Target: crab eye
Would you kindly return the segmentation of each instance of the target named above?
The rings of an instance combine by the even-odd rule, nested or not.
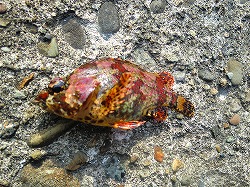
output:
[[[64,85],[65,85],[64,81],[60,78],[56,78],[50,82],[49,86],[49,90],[53,93],[58,93],[64,89]]]
[[[52,89],[54,93],[55,92],[58,93],[63,89],[64,83],[63,81],[59,81],[58,83],[54,85]]]

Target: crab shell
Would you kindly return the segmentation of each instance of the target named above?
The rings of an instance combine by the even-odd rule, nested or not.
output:
[[[169,72],[155,73],[150,73],[143,70],[130,62],[119,59],[107,58],[85,64],[76,69],[72,74],[65,78],[54,78],[50,83],[47,90],[42,91],[35,100],[45,109],[60,116],[82,122],[94,125],[114,127],[114,128],[129,129],[142,125],[145,121],[145,117],[150,117],[154,118],[158,121],[164,121],[167,116],[166,110],[170,108],[182,113],[186,116],[191,117],[194,115],[194,107],[191,102],[187,100],[183,97],[173,92],[172,88],[174,81],[173,77]]]

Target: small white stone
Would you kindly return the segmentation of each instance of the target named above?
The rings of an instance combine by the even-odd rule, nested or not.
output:
[[[228,72],[227,75],[230,80],[233,78],[233,73],[232,72]]]
[[[197,35],[195,31],[194,30],[190,30],[189,33],[191,36],[195,37]]]
[[[6,47],[1,47],[1,50],[5,52],[10,52],[12,50],[10,48]]]
[[[202,87],[206,90],[210,90],[211,86],[210,88],[210,85],[206,84]]]
[[[228,38],[229,37],[229,33],[227,32],[225,32],[224,35],[225,38]]]

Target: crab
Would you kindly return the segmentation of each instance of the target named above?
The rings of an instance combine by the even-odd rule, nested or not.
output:
[[[62,78],[57,77],[51,80],[47,89],[40,92],[35,101],[45,109],[53,113],[62,117],[82,122],[85,124],[90,124],[100,126],[104,126],[122,129],[132,129],[142,125],[150,118],[152,118],[159,122],[165,121],[167,117],[168,109],[177,111],[190,118],[194,116],[194,105],[187,99],[173,91],[174,78],[169,72],[153,73],[146,71],[126,60],[111,58],[106,58],[94,61],[85,64],[74,70],[69,76]]]

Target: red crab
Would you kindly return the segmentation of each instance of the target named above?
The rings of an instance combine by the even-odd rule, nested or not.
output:
[[[167,108],[173,109],[183,114],[188,117],[194,116],[194,107],[192,103],[183,97],[174,92],[172,88],[174,81],[173,77],[169,72],[155,73],[150,73],[143,70],[137,66],[125,60],[109,58],[105,58],[85,64],[76,69],[73,73],[65,78],[54,78],[50,83],[47,90],[42,92],[37,96],[36,100],[43,108],[60,116],[89,124],[124,129],[131,129],[139,126],[145,123],[146,118],[151,117],[159,121],[164,121],[167,117]]]

